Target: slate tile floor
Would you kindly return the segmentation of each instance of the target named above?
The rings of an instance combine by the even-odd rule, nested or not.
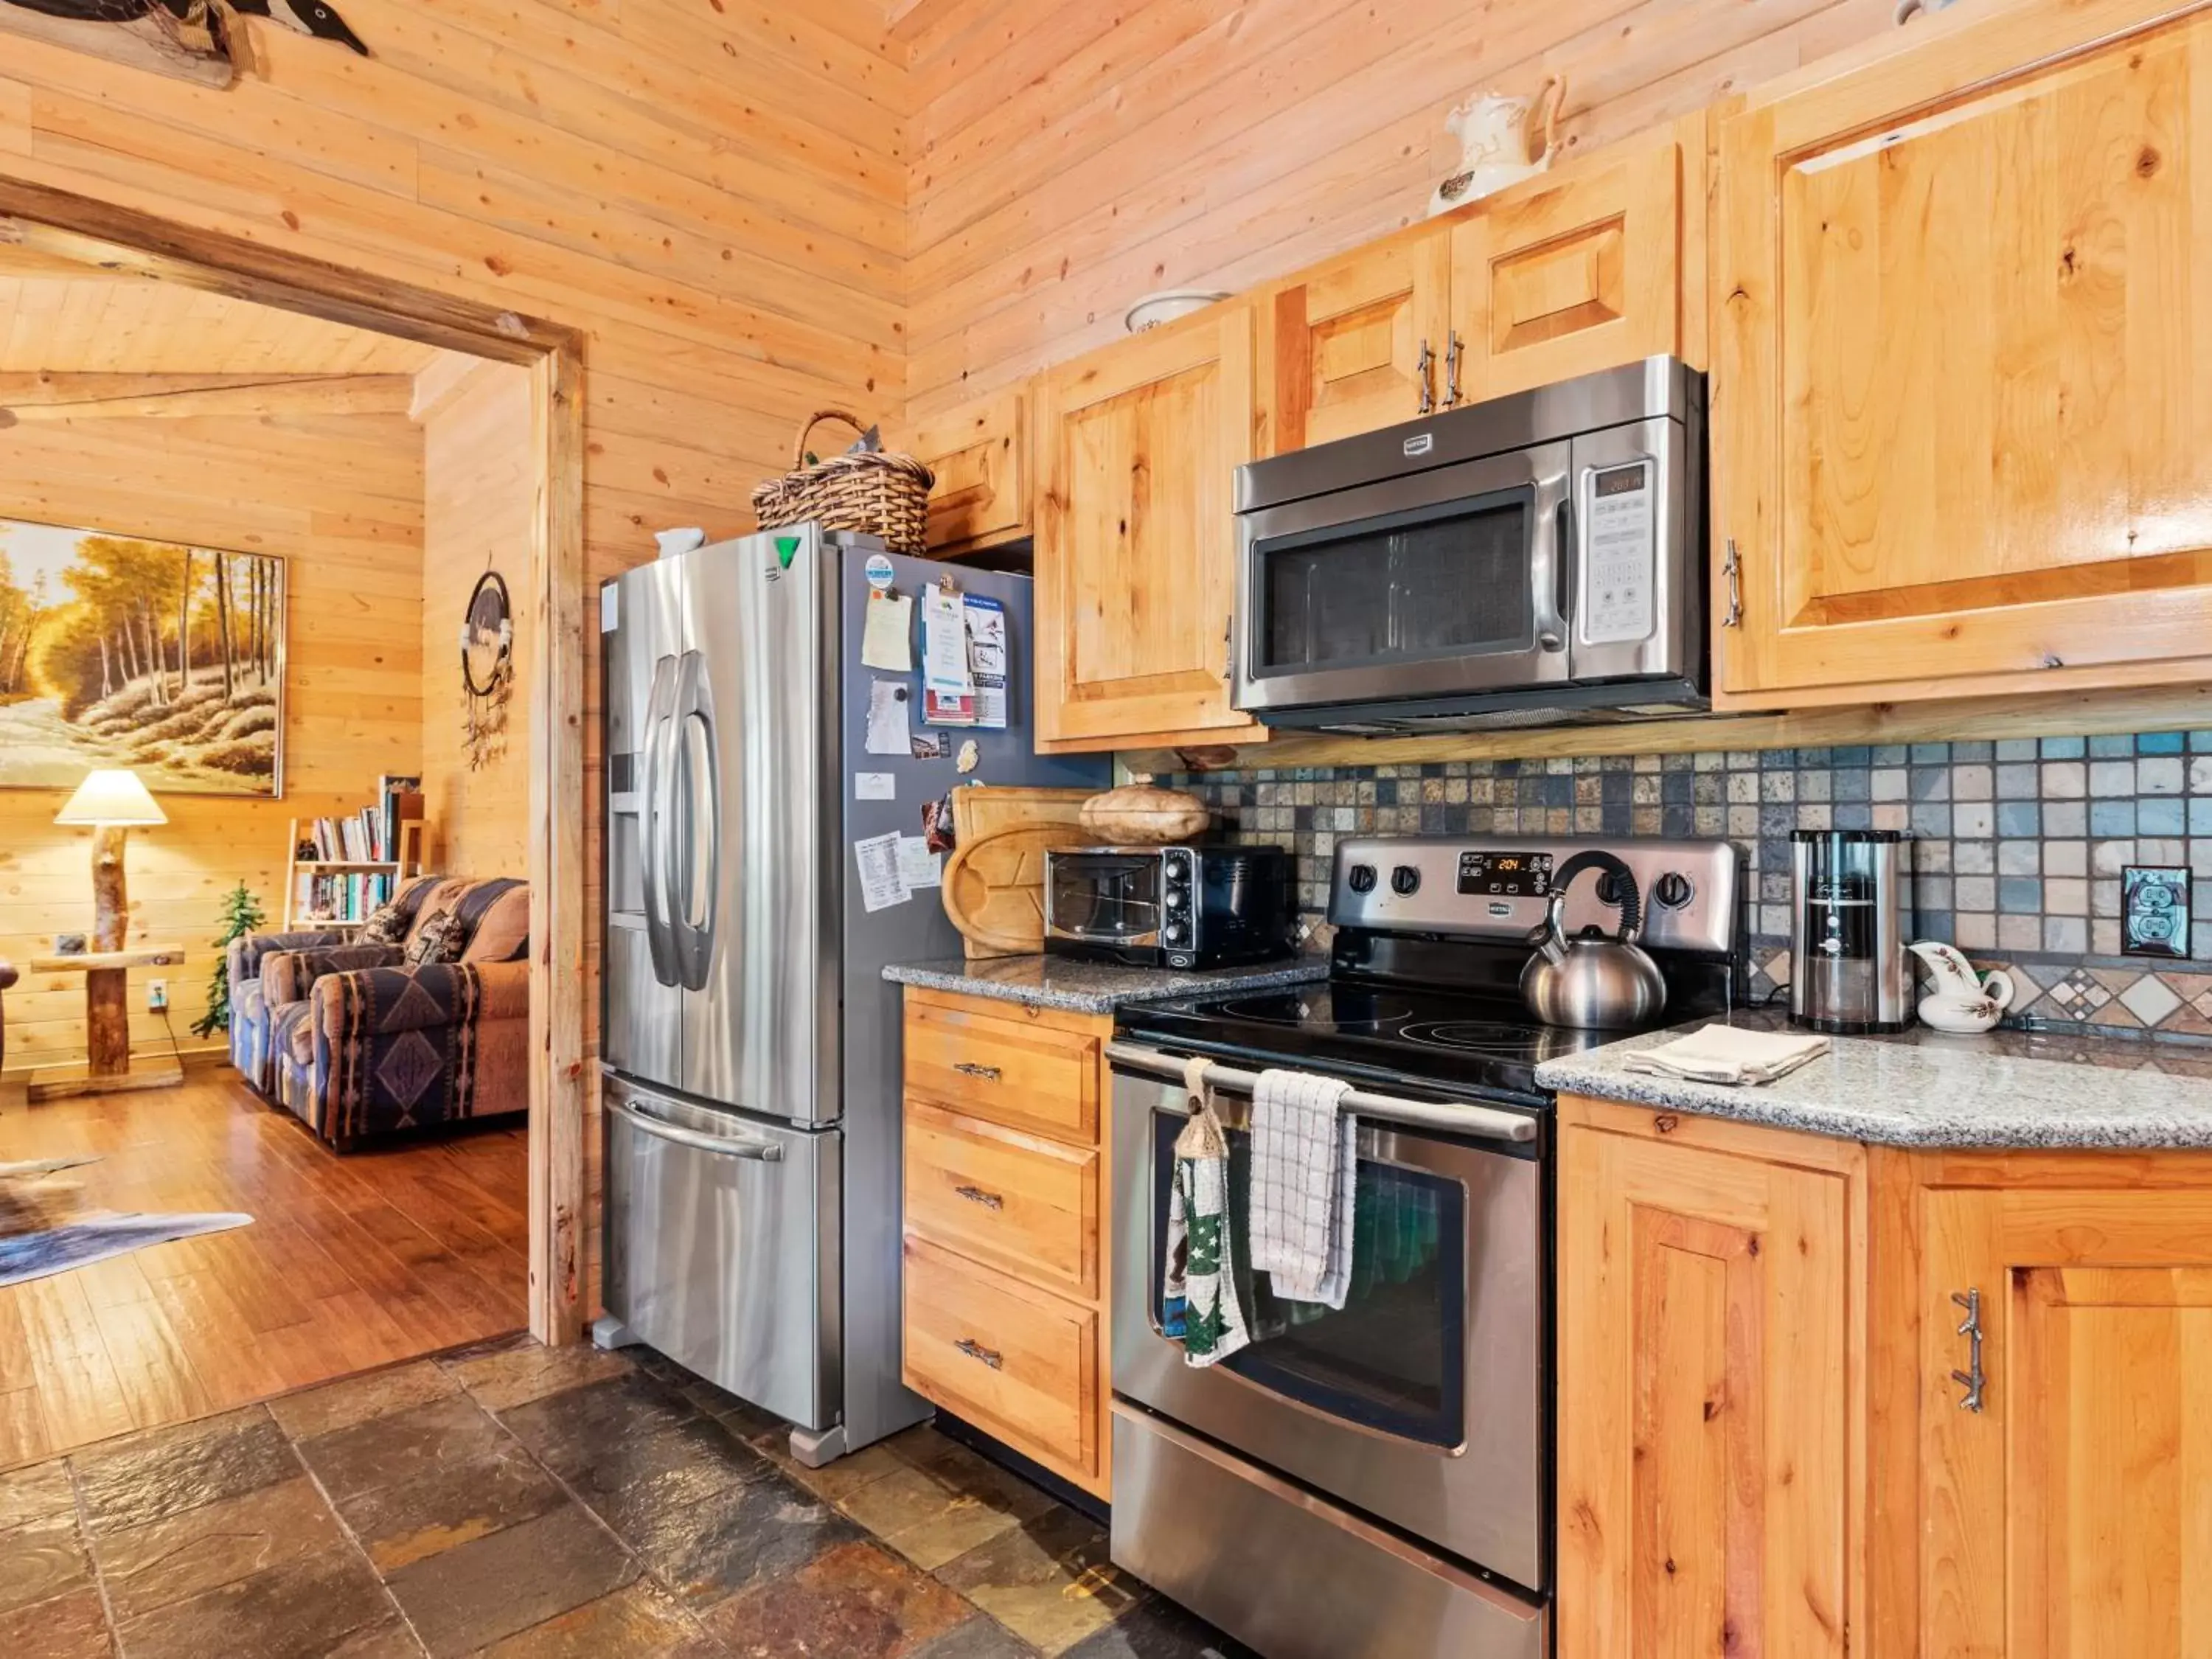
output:
[[[1243,1650],[1110,1565],[1103,1532],[1087,1518],[927,1426],[814,1472],[789,1462],[783,1425],[661,1360],[507,1339],[380,1370],[211,1418],[107,1442],[0,1476],[0,1654],[9,1659],[1249,1659]]]

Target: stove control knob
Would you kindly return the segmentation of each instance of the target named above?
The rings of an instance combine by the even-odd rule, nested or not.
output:
[[[1348,873],[1348,884],[1353,892],[1362,894],[1371,892],[1377,884],[1377,873],[1374,866],[1365,864],[1355,864]]]
[[[1181,945],[1188,941],[1188,930],[1183,921],[1178,920],[1167,922],[1164,930],[1164,937],[1170,945]]]
[[[1689,902],[1694,893],[1693,886],[1687,878],[1679,872],[1668,872],[1661,875],[1653,884],[1651,897],[1656,904],[1669,908],[1679,908]]]
[[[1394,891],[1401,896],[1412,896],[1420,886],[1420,873],[1417,868],[1409,865],[1400,865],[1394,869],[1391,878],[1391,885]]]

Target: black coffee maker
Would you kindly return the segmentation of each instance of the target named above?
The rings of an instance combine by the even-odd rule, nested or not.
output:
[[[1790,1000],[1792,1024],[1829,1033],[1858,1034],[1899,1031],[1910,1023],[1913,981],[1905,951],[1908,922],[1909,838],[1894,830],[1798,830],[1793,836],[1793,890]]]

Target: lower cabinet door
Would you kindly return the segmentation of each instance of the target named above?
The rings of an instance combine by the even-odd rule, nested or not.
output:
[[[1559,1559],[1555,1606],[1561,1659],[1613,1659],[1664,1655],[1842,1656],[1846,1653],[1848,1202],[1844,1176],[1569,1125],[1561,1131],[1559,1276]]]
[[[1094,1310],[1060,1298],[910,1236],[905,1241],[903,1379],[908,1388],[1088,1489],[1104,1492],[1100,1438],[1103,1379],[1099,1369],[1098,1316]]]
[[[1933,1190],[1921,1197],[1925,1241],[1921,1312],[1921,1653],[1987,1659],[2176,1659],[2212,1652],[2212,1192],[2176,1190]]]

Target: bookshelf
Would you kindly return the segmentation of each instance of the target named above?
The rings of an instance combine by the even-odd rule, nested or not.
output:
[[[421,872],[425,828],[420,793],[399,793],[390,798],[394,821],[390,827],[391,850],[396,856],[387,859],[301,857],[301,848],[318,844],[318,830],[353,820],[291,819],[284,895],[284,929],[350,929],[357,927],[395,890],[398,879]]]

